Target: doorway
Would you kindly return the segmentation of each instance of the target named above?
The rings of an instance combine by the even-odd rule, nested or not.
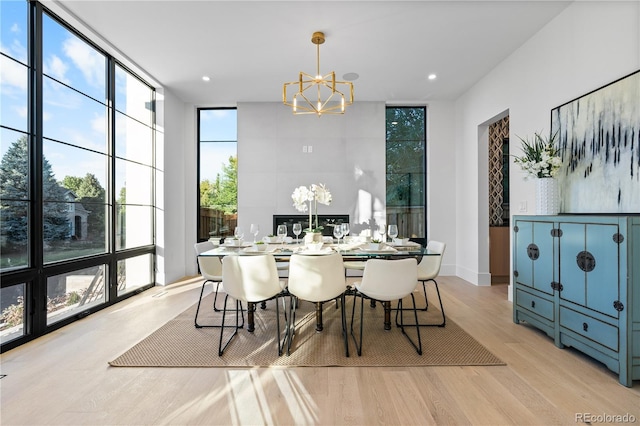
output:
[[[509,219],[510,215],[509,206],[509,115],[489,125],[488,157],[489,161],[489,267],[491,278],[491,284],[500,284],[509,283],[510,273],[510,232]]]

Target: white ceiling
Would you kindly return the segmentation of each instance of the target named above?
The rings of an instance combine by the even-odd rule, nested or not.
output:
[[[308,1],[240,1],[60,0],[60,4],[185,102],[209,106],[232,106],[245,101],[278,102],[282,101],[282,83],[297,80],[299,71],[316,74],[316,47],[310,41],[313,31],[323,31],[327,39],[320,49],[322,74],[334,71],[340,80],[345,73],[357,73],[360,77],[354,81],[356,101],[385,101],[389,103],[424,102],[455,99],[485,75],[571,3],[567,1]],[[426,78],[431,72],[439,77],[432,82]],[[202,82],[203,74],[212,77],[209,83]]]

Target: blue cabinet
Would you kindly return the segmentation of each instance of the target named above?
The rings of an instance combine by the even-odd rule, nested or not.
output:
[[[571,346],[602,362],[611,370],[619,374],[620,383],[631,387],[634,380],[640,379],[640,216],[586,215],[560,215],[556,216],[513,216],[513,241],[514,323],[526,322],[546,332],[558,347]]]

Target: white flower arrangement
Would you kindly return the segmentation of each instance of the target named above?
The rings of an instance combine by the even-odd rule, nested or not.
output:
[[[292,196],[294,202],[293,206],[300,212],[309,212],[309,228],[305,229],[305,231],[315,233],[321,232],[324,228],[322,226],[318,226],[317,203],[320,203],[326,205],[330,205],[332,198],[331,194],[324,184],[313,184],[309,187],[301,186],[294,189]],[[315,213],[315,227],[312,221],[312,214]],[[314,211],[312,212],[311,204],[313,202]]]
[[[536,132],[532,141],[519,137],[522,142],[522,146],[523,156],[514,158],[515,163],[519,164],[522,170],[526,172],[525,180],[529,178],[544,178],[555,177],[562,164],[562,160],[558,154],[558,150],[555,145],[555,140],[557,133],[546,139]]]

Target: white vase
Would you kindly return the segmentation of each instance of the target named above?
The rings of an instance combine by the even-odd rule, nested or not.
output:
[[[555,215],[559,213],[559,209],[560,201],[558,183],[556,179],[550,177],[548,178],[538,178],[536,184],[537,184],[536,191],[536,214],[541,215]]]
[[[304,236],[304,243],[307,244],[312,244],[322,242],[322,233],[318,232],[316,233],[310,232],[306,232]]]

